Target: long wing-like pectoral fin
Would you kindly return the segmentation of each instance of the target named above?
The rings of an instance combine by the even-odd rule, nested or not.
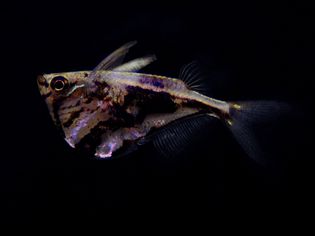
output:
[[[128,53],[129,49],[137,43],[136,41],[132,41],[122,46],[116,50],[100,62],[93,70],[89,75],[89,77],[90,79],[95,78],[94,77],[97,72],[97,71],[104,70],[108,70],[113,68],[121,64],[126,54]]]
[[[146,134],[143,129],[134,127],[125,127],[117,130],[113,132],[109,131],[102,136],[102,140],[100,145],[96,148],[95,156],[101,158],[111,158],[115,151],[116,156],[116,152],[122,149],[126,149],[124,151],[119,154],[122,154],[127,152],[131,150],[129,149],[124,147],[124,142],[127,141],[133,141],[144,136]]]
[[[136,72],[148,65],[155,61],[156,60],[156,56],[154,55],[144,57],[135,59],[121,65],[113,69],[113,71],[128,72]]]

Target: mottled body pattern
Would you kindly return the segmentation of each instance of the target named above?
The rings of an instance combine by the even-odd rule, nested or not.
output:
[[[79,147],[91,149],[97,157],[106,158],[112,156],[114,152],[121,150],[145,138],[154,131],[180,118],[200,114],[210,115],[231,124],[230,109],[238,110],[242,107],[237,104],[216,100],[190,89],[189,84],[181,80],[162,76],[138,73],[136,71],[155,60],[154,56],[145,57],[121,64],[123,57],[134,43],[132,42],[121,47],[105,59],[92,71],[69,72],[44,75],[38,78],[38,84],[41,94],[46,101],[53,120],[58,127],[62,130],[66,140],[71,147]]]

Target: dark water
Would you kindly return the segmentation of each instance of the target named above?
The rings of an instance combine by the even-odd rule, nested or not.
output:
[[[213,3],[207,6],[192,3],[177,5],[147,3],[143,5],[122,3],[100,6],[76,6],[30,5],[8,8],[8,14],[3,15],[5,24],[4,45],[8,66],[3,69],[7,74],[2,79],[2,119],[2,147],[0,171],[1,181],[0,205],[7,218],[45,216],[55,213],[66,216],[101,215],[107,207],[162,208],[223,208],[227,207],[254,208],[281,206],[293,208],[309,208],[312,204],[313,153],[311,136],[313,132],[312,124],[314,119],[310,111],[314,106],[314,29],[312,25],[314,9],[302,4],[283,4],[279,5],[255,4],[249,1],[241,3]],[[263,168],[248,158],[224,126],[214,121],[204,137],[191,137],[192,145],[183,156],[170,160],[163,159],[149,146],[125,158],[112,161],[99,161],[72,150],[61,138],[52,124],[47,110],[37,90],[36,75],[43,73],[91,69],[106,55],[124,43],[135,39],[139,42],[126,59],[154,53],[159,60],[143,71],[169,76],[177,76],[181,66],[196,59],[200,61],[209,75],[209,90],[213,97],[225,100],[271,99],[287,101],[293,105],[292,113],[272,125],[266,125],[257,130],[261,145],[276,163],[273,168]]]

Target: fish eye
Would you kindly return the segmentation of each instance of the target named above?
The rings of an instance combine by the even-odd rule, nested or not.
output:
[[[58,77],[55,77],[51,80],[50,85],[55,91],[59,91],[58,92],[63,90],[67,88],[68,86],[68,81],[65,77],[61,76],[56,76]]]

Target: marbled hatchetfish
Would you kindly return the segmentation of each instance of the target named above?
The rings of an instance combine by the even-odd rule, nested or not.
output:
[[[92,151],[97,158],[108,158],[145,143],[150,139],[154,141],[156,145],[165,150],[176,148],[176,142],[186,135],[189,130],[197,128],[193,123],[196,116],[200,116],[218,119],[228,126],[235,137],[251,157],[258,160],[255,144],[247,131],[251,120],[269,113],[278,104],[272,101],[254,102],[230,102],[218,100],[207,96],[198,91],[198,75],[194,62],[184,66],[178,79],[157,75],[138,73],[138,71],[155,60],[155,56],[148,56],[122,63],[123,58],[135,42],[131,42],[121,47],[108,56],[93,71],[83,71],[47,74],[38,76],[37,82],[41,95],[46,101],[50,114],[54,122],[61,130],[67,143],[74,148],[86,148]],[[184,127],[169,129],[170,135],[159,135],[159,130],[170,127],[182,119],[188,117],[191,123],[186,122]],[[163,148],[162,144],[168,146]]]

